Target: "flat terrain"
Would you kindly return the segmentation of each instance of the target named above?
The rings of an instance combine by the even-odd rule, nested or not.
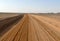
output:
[[[2,26],[0,25],[0,41],[60,41],[60,15],[34,15],[34,14],[24,14],[24,15],[18,15],[18,16],[10,17],[10,19],[7,19],[8,21],[6,22],[5,19],[2,21],[3,23],[2,24],[3,24]],[[6,29],[6,28],[9,28],[9,29]],[[5,21],[5,23],[3,21]],[[19,20],[19,19],[21,19]],[[8,22],[8,23],[7,23]],[[6,24],[5,23],[6,23]],[[3,28],[3,29],[2,29]]]
[[[10,13],[12,14],[6,13],[8,14],[4,13],[0,13],[0,20],[3,19],[15,16],[16,16],[20,14],[16,14]]]

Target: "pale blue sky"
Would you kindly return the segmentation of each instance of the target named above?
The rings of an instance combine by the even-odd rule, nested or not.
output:
[[[21,12],[26,13],[26,12],[30,13],[34,12],[38,13],[45,12],[60,12],[60,0],[0,0],[0,12]]]

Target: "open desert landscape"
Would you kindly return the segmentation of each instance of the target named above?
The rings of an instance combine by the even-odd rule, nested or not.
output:
[[[60,41],[60,0],[0,0],[0,41]]]
[[[6,14],[7,16],[8,17],[4,16],[5,14],[2,15],[1,13],[0,20],[0,41],[60,41],[60,14],[12,14],[14,15],[10,14]]]

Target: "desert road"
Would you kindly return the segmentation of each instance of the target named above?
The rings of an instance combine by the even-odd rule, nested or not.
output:
[[[60,20],[58,20],[54,18],[52,18],[47,16],[42,16],[42,15],[34,15],[34,14],[24,14],[24,16],[21,18],[18,16],[19,18],[18,19],[16,17],[13,18],[14,20],[11,21],[10,19],[8,19],[10,22],[7,21],[8,23],[5,24],[8,25],[6,28],[4,28],[4,25],[2,25],[4,29],[6,29],[7,31],[4,34],[2,34],[2,36],[0,36],[0,41],[60,41]],[[15,21],[14,24],[17,20],[19,20],[16,24],[12,25],[13,23],[10,23],[14,21]],[[6,30],[5,30],[2,31],[2,29],[1,29],[2,27],[0,28],[0,33],[1,33]],[[6,28],[9,28],[10,27],[10,29],[8,30]],[[16,18],[16,19],[14,19],[14,18]],[[9,26],[8,24],[10,24]],[[20,20],[19,20],[20,19]],[[16,21],[15,20],[16,20]],[[3,23],[4,24],[4,23]],[[1,25],[0,26],[1,26]]]

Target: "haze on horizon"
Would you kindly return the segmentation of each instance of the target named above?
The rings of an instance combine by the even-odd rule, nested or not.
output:
[[[39,13],[44,12],[42,13],[47,12],[60,12],[60,0],[0,0],[0,12],[13,12],[26,13]]]

